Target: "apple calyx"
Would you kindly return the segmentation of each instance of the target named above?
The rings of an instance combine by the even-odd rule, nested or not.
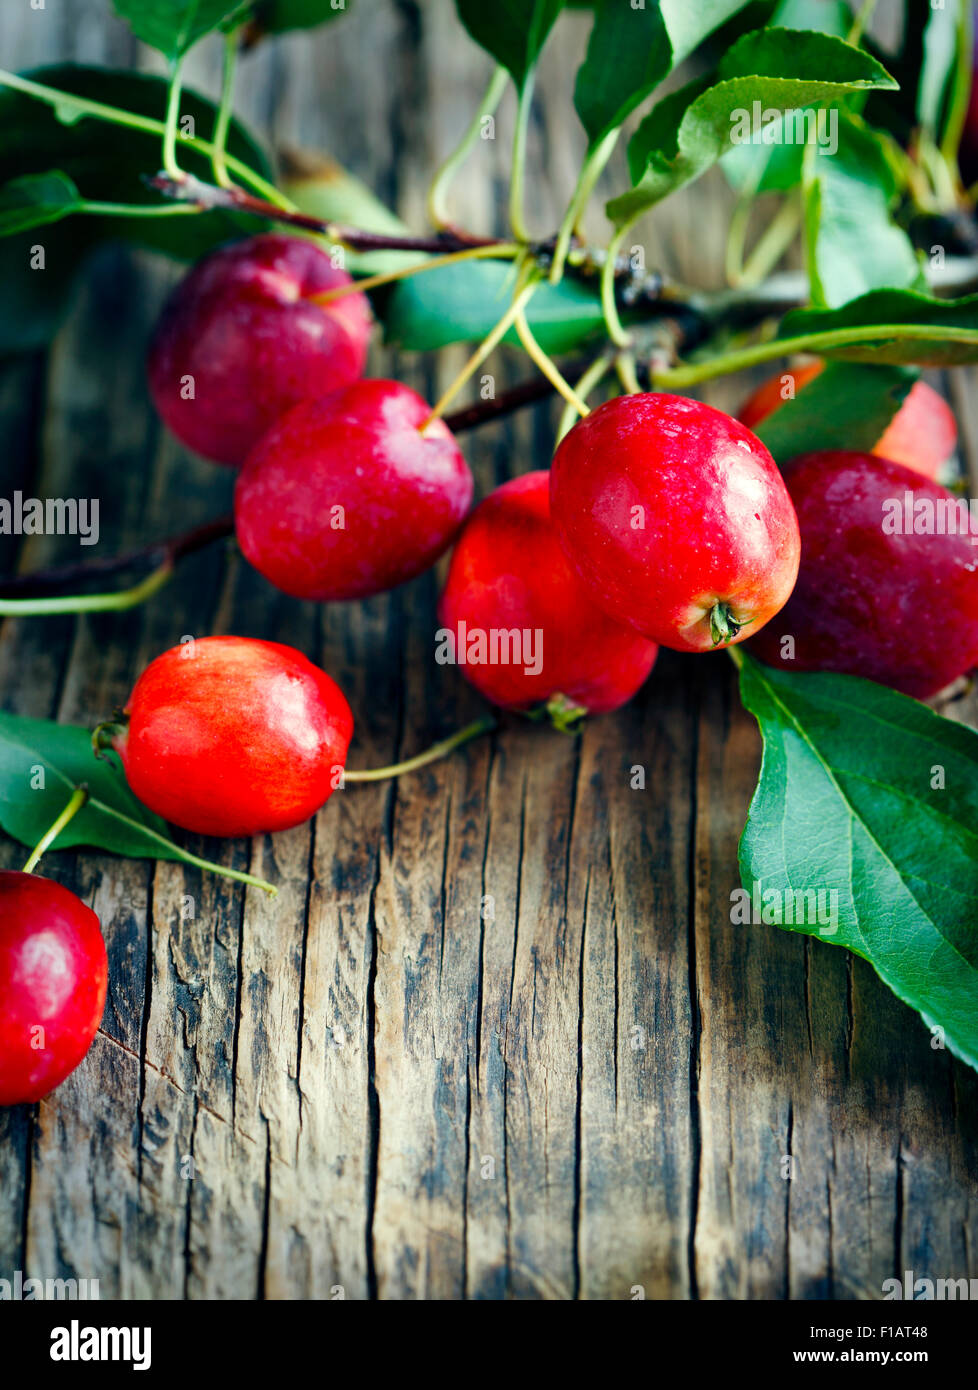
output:
[[[114,749],[117,740],[127,731],[129,723],[129,716],[124,711],[117,709],[110,720],[104,721],[96,726],[91,737],[92,748],[95,757],[101,759],[105,757],[106,752]]]
[[[733,641],[742,629],[749,624],[750,620],[741,621],[733,617],[729,605],[723,602],[718,602],[710,611],[709,618],[712,643],[714,648]]]
[[[588,708],[579,704],[559,692],[551,696],[547,701],[528,712],[530,717],[538,721],[548,720],[555,730],[570,735],[574,735],[580,732],[582,723],[589,713]]]

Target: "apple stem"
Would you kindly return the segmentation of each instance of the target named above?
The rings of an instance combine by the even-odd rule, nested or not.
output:
[[[212,142],[214,147],[212,158],[212,166],[216,183],[222,187],[230,187],[231,183],[226,164],[226,147],[232,113],[234,84],[240,30],[240,26],[229,29],[224,36],[224,48],[221,96],[215,123]]]
[[[423,752],[396,764],[381,768],[361,770],[345,770],[343,782],[368,782],[392,779],[442,758],[465,743],[497,728],[497,720],[492,714],[482,716],[447,738],[436,743]]]
[[[419,432],[423,435],[432,422],[441,417],[449,404],[502,339],[521,313],[537,287],[536,281],[532,281],[518,290],[510,306],[482,342],[475,350],[438,400],[419,428]]]
[[[182,55],[173,61],[170,73],[163,140],[163,168],[170,179],[175,183],[179,183],[184,176],[178,164],[176,154],[176,139],[179,120],[179,107],[182,85],[182,66],[183,60]]]
[[[30,873],[34,871],[42,856],[72,819],[88,800],[89,792],[87,784],[80,784],[74,791],[72,796],[65,808],[44,835],[33,850],[24,866],[23,873]]]
[[[443,255],[433,256],[393,271],[368,276],[330,290],[307,296],[306,302],[324,306],[355,293],[366,293],[376,288],[445,266],[471,260],[486,259],[505,259],[516,256],[523,250],[516,242],[471,247]]]
[[[710,612],[710,628],[713,645],[715,647],[732,642],[746,624],[735,619],[726,603],[718,602]]]
[[[124,611],[139,605],[169,582],[173,574],[173,562],[169,558],[135,586],[113,593],[61,596],[49,598],[0,599],[0,616],[48,616],[75,613],[107,611]]]
[[[521,304],[513,322],[520,341],[528,355],[569,406],[582,418],[590,413],[587,405],[563,377],[555,363],[541,347],[532,332],[526,318],[524,306]]]
[[[446,205],[447,190],[456,172],[474,147],[482,131],[484,119],[494,113],[510,80],[509,71],[502,65],[497,65],[479,107],[457,146],[436,172],[429,189],[427,200],[427,211],[430,222],[440,231],[454,234],[456,230],[450,220]]]

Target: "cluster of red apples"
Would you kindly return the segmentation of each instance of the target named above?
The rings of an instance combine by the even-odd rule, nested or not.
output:
[[[736,419],[690,398],[653,393],[620,396],[596,408],[564,436],[549,471],[527,472],[500,487],[471,511],[472,476],[449,429],[414,391],[394,381],[362,379],[372,321],[366,300],[316,241],[265,234],[216,251],[190,272],[168,300],[151,344],[148,367],[152,397],[165,423],[184,444],[213,461],[236,467],[235,522],[242,553],[274,586],[299,598],[333,602],[375,595],[422,573],[455,543],[438,612],[443,628],[455,633],[539,632],[543,660],[533,664],[465,662],[461,670],[489,701],[514,711],[558,707],[563,719],[614,710],[631,698],[649,675],[660,645],[695,654],[747,640],[761,660],[793,669],[847,672],[926,698],[978,663],[978,549],[970,535],[886,534],[881,523],[884,503],[893,498],[951,500],[936,478],[956,447],[955,419],[942,398],[917,383],[873,452],[814,452],[795,459],[782,472],[751,428],[782,405],[787,380],[800,388],[820,363],[767,383]],[[354,722],[345,697],[330,677],[289,646],[222,635],[165,652],[143,672],[111,737],[135,796],[154,811],[185,829],[219,837],[288,829],[312,816],[341,782]],[[105,997],[105,951],[94,914],[65,889],[27,874],[0,873],[0,1104],[39,1099],[83,1058],[98,1025]]]

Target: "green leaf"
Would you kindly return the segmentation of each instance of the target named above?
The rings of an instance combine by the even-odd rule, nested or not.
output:
[[[859,118],[844,110],[834,110],[830,116],[837,126],[837,148],[810,147],[806,160],[805,201],[806,247],[812,302],[834,308],[874,288],[925,288],[919,261],[909,236],[893,222],[890,211],[899,187],[881,139]]]
[[[700,176],[742,139],[753,138],[784,142],[812,134],[813,123],[763,119],[764,113],[792,111],[851,92],[895,85],[883,67],[867,54],[833,37],[814,32],[773,29],[747,34],[726,53],[715,76],[720,80],[699,79],[663,99],[640,124],[628,146],[629,165],[636,188],[607,204],[608,215],[616,224],[627,222],[680,186]]]
[[[672,63],[674,67],[684,60],[712,33],[748,5],[748,0],[695,0],[695,4],[687,0],[659,0],[659,6],[665,23],[673,53]]]
[[[642,9],[634,9],[618,0],[602,0],[598,6],[584,61],[577,73],[574,96],[575,107],[593,146],[607,133],[618,126],[655,88],[668,73],[673,65],[672,47],[658,1],[652,0]]]
[[[276,890],[264,880],[195,856],[171,840],[166,823],[135,799],[126,782],[117,756],[113,751],[97,759],[92,748],[92,735],[89,729],[0,712],[0,824],[8,834],[30,848],[36,846],[66,807],[74,789],[85,784],[90,797],[58,835],[54,847],[61,849],[83,844],[129,857],[179,861],[218,873],[225,877],[257,886],[273,894]]]
[[[112,218],[89,216],[0,239],[0,354],[43,346],[54,332],[67,303],[67,292],[78,264],[92,247],[108,238],[132,240],[184,260],[196,260],[217,244],[268,224],[234,214],[215,212],[193,216],[144,218]],[[160,197],[145,186],[143,175],[157,171],[160,158],[160,136],[82,116],[66,126],[51,106],[8,88],[0,88],[0,184],[41,175],[56,167],[59,176],[71,182],[85,200],[159,205]],[[23,75],[53,88],[161,120],[165,110],[167,83],[159,76],[72,65],[60,65],[32,71]],[[229,131],[229,152],[269,179],[272,173],[263,150],[236,120]],[[180,110],[201,137],[210,137],[216,113],[212,102],[185,89]],[[202,178],[210,178],[210,165],[206,158],[182,146],[179,157],[184,168]],[[32,264],[32,248],[39,243],[44,248],[44,269]]]
[[[792,145],[760,145],[743,142],[724,155],[721,161],[725,174],[734,188],[758,193],[770,191],[787,191],[801,184],[804,146]],[[830,34],[844,40],[852,24],[852,13],[843,0],[781,0],[771,19],[771,26],[797,30],[812,30]]]
[[[354,0],[258,0],[254,5],[255,16],[254,27],[256,32],[274,33],[303,28],[315,27],[339,17],[350,9]]]
[[[761,665],[740,650],[741,696],[757,719],[765,742],[761,774],[740,845],[741,882],[767,912],[763,920],[849,948],[866,959],[899,998],[919,1012],[929,1027],[942,1029],[948,1049],[976,1068],[978,1060],[978,734],[940,717],[926,706],[876,684],[853,677],[827,674],[794,674]],[[947,785],[935,790],[934,768],[943,768]]]
[[[780,466],[803,452],[839,449],[871,451],[880,440],[914,384],[918,374],[905,368],[834,363],[825,364],[822,371],[757,426],[754,430]]]
[[[246,14],[250,7],[246,0],[113,0],[114,9],[130,26],[137,38],[162,52],[171,60],[181,57],[202,37]]]
[[[736,145],[721,157],[720,163],[731,186],[738,191],[754,195],[767,192],[787,192],[799,186],[802,179],[805,146],[796,144],[766,145],[744,141]]]
[[[618,0],[597,0],[596,13],[584,62],[578,71],[575,86],[575,106],[594,147],[606,134],[620,125],[654,90],[662,80],[711,33],[749,5],[749,0],[701,0],[693,6],[686,0],[649,0],[640,8]]]
[[[456,7],[460,20],[472,38],[510,72],[518,88],[522,89],[533,70],[546,39],[563,6],[563,0],[494,0],[490,5],[484,0],[456,0]]]
[[[182,859],[184,852],[169,839],[166,823],[142,806],[129,791],[114,754],[107,760],[96,759],[91,746],[91,729],[0,713],[0,823],[9,835],[32,848],[64,809],[73,789],[84,782],[89,787],[90,798],[57,839],[59,849],[74,845],[94,846],[132,857]],[[42,770],[44,787],[36,788]]]
[[[0,188],[0,238],[60,220],[83,205],[73,181],[57,169],[46,173],[26,176],[11,180]]]
[[[802,309],[790,311],[780,323],[777,338],[784,339],[854,329],[867,329],[864,341],[832,347],[818,346],[819,354],[852,361],[942,367],[978,361],[978,294],[954,300],[942,300],[911,290],[880,289],[869,292],[836,309]]]
[[[280,184],[283,192],[305,213],[323,220],[354,226],[365,230],[393,235],[410,235],[412,229],[383,204],[367,186],[333,160],[304,153],[294,153],[285,159],[286,169]],[[344,263],[351,272],[362,274],[386,273],[430,259],[425,253],[390,250],[355,252],[347,250]]]
[[[457,342],[476,342],[484,338],[503,315],[511,300],[515,273],[510,263],[481,261],[463,262],[434,269],[398,282],[387,306],[385,318],[388,341],[413,349],[435,349]],[[527,321],[546,352],[556,355],[570,350],[604,325],[599,299],[579,282],[565,279],[559,285],[541,284],[527,307]],[[510,331],[502,341],[518,344],[516,332]]]

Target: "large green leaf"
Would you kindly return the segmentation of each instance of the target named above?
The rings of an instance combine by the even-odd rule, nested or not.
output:
[[[978,1068],[978,735],[902,695],[858,678],[826,674],[795,674],[763,666],[739,649],[742,700],[758,720],[764,739],[762,770],[740,846],[741,881],[761,908],[762,920],[845,946],[864,957],[899,998],[917,1010],[956,1055]]]
[[[764,120],[765,113],[794,111],[820,101],[830,101],[845,93],[895,85],[883,67],[866,53],[831,36],[813,32],[772,29],[747,34],[726,53],[714,79],[700,78],[662,100],[641,123],[628,146],[629,165],[635,189],[609,202],[607,213],[617,223],[627,222],[683,184],[697,178],[735,145],[741,136],[777,140],[806,134],[806,127],[796,130],[778,119]]]
[[[66,223],[25,231],[0,239],[0,354],[41,346],[56,328],[75,269],[93,244],[112,237],[133,240],[185,260],[195,260],[217,244],[266,224],[223,211],[192,216],[111,218],[86,216]],[[132,204],[160,204],[159,196],[146,187],[143,176],[159,168],[160,136],[86,117],[79,119],[68,103],[62,109],[65,121],[49,106],[10,88],[0,89],[0,181],[10,191],[11,181],[56,175],[77,188],[84,199]],[[120,107],[140,115],[163,119],[167,83],[159,76],[61,64],[23,74],[30,79],[80,97]],[[229,152],[266,177],[272,177],[268,161],[257,142],[235,120],[229,135]],[[216,108],[209,100],[185,89],[180,112],[193,123],[195,133],[206,139],[212,131]],[[181,162],[188,171],[206,179],[211,169],[203,155],[181,148]],[[29,187],[40,193],[43,187],[36,183],[14,185],[14,197]],[[37,268],[33,248],[39,244],[44,250],[44,268]],[[47,184],[48,193],[55,196],[54,184]]]
[[[837,130],[836,148],[811,147],[806,158],[805,199],[806,249],[812,302],[834,308],[874,288],[926,288],[917,256],[909,237],[892,219],[891,208],[897,193],[897,181],[880,138],[863,121],[843,109],[830,113]]]
[[[160,135],[80,115],[67,102],[60,112],[23,93],[4,88],[0,90],[0,182],[57,168],[73,181],[84,199],[132,204],[160,204],[159,195],[145,185],[145,176],[155,172],[160,162]],[[167,84],[160,76],[67,64],[38,69],[22,74],[31,80],[69,94],[124,109],[136,115],[164,118]],[[241,229],[242,218],[218,212],[185,217],[109,219],[101,225],[98,235],[123,235],[190,260]],[[228,136],[228,152],[268,179],[273,175],[261,145],[235,120]],[[212,132],[216,111],[212,101],[186,89],[181,96],[181,123],[205,140]],[[212,173],[206,157],[183,146],[180,151],[181,163],[189,172],[206,179]]]
[[[137,38],[161,51],[172,59],[180,57],[202,37],[249,12],[248,0],[113,0],[114,8],[129,24]]]
[[[641,7],[616,0],[597,0],[595,18],[584,62],[578,71],[575,87],[575,106],[593,145],[618,125],[651,94],[657,85],[709,35],[749,4],[749,0],[700,0],[694,5],[685,0],[647,0]]]
[[[978,361],[978,294],[954,300],[941,300],[916,291],[880,289],[870,292],[836,309],[798,309],[787,314],[779,326],[778,339],[790,339],[817,334],[847,332],[860,341],[831,346],[817,346],[819,354],[855,361],[940,367]]]
[[[769,191],[786,191],[801,184],[804,146],[794,145],[767,145],[742,142],[724,155],[721,162],[725,174],[733,187],[757,193]],[[845,39],[852,23],[852,12],[842,0],[781,0],[771,19],[772,26],[798,30],[814,30]]]
[[[452,343],[479,341],[488,334],[509,307],[515,276],[510,263],[482,261],[459,263],[424,272],[399,282],[390,298],[385,317],[388,340],[411,349],[436,349]],[[527,319],[536,337],[549,354],[569,351],[604,325],[599,299],[587,287],[567,278],[558,285],[541,284],[528,304]],[[519,341],[512,329],[503,341],[515,343]]]
[[[518,87],[522,89],[535,66],[544,43],[563,6],[563,0],[494,0],[490,5],[484,0],[456,0],[456,8],[460,19],[472,38],[508,70]]]
[[[673,61],[672,47],[658,0],[650,0],[644,8],[636,9],[617,0],[601,0],[597,8],[585,59],[577,73],[574,97],[575,106],[593,147],[608,132],[617,127],[655,88],[670,71]]]
[[[780,465],[805,451],[842,449],[870,451],[880,440],[914,384],[917,374],[906,368],[828,362],[821,372],[756,426],[754,431]]]

